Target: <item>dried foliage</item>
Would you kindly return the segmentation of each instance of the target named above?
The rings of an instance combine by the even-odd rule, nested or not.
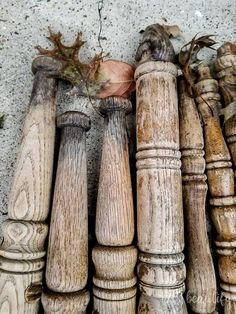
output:
[[[187,85],[187,89],[190,96],[196,96],[196,92],[194,84],[196,79],[196,75],[194,70],[194,66],[195,66],[201,62],[202,61],[198,59],[198,54],[203,47],[209,48],[215,50],[212,46],[216,43],[211,37],[215,35],[211,35],[201,36],[197,38],[196,34],[191,41],[182,47],[178,56],[178,61],[184,77]]]
[[[55,33],[49,28],[50,35],[48,39],[54,46],[52,50],[45,49],[39,46],[36,47],[41,55],[53,58],[54,60],[58,62],[58,70],[53,73],[53,76],[69,81],[74,87],[72,92],[79,96],[86,96],[100,98],[104,98],[110,96],[114,96],[129,97],[131,93],[135,88],[134,75],[134,67],[126,63],[115,60],[109,60],[103,61],[104,56],[100,53],[95,55],[88,64],[82,63],[79,58],[79,54],[81,47],[86,43],[82,39],[82,32],[78,33],[75,42],[70,46],[64,45],[61,41],[62,36],[61,32]]]

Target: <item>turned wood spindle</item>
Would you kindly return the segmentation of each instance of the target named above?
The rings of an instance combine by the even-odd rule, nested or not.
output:
[[[215,62],[215,69],[217,73],[217,76],[219,83],[220,90],[223,96],[225,108],[223,109],[225,118],[224,130],[225,132],[227,142],[229,146],[234,167],[234,171],[236,171],[236,44],[225,42],[217,51],[217,58]]]
[[[48,77],[47,74],[50,69],[53,69],[54,65],[50,59],[46,57],[39,57],[33,61],[32,69],[35,74],[34,84],[30,101],[29,111],[26,116],[23,133],[11,190],[9,197],[8,214],[9,219],[6,220],[3,225],[3,235],[4,239],[0,251],[0,268],[1,272],[0,289],[0,313],[9,314],[29,314],[38,312],[41,293],[45,251],[44,246],[44,242],[48,231],[48,227],[45,221],[48,215],[50,205],[51,185],[53,166],[56,104],[55,100],[56,86],[56,80]]]
[[[206,217],[205,212],[207,188],[205,171],[204,144],[203,132],[199,115],[194,99],[189,96],[186,89],[186,84],[182,77],[178,83],[179,99],[180,133],[180,144],[182,164],[182,177],[183,201],[185,217],[186,251],[186,268],[187,272],[186,281],[186,300],[192,312],[197,313],[213,313],[216,306],[216,283],[215,272],[209,245],[206,224]]]
[[[184,235],[183,209],[182,202],[182,183],[180,166],[178,102],[176,81],[177,69],[173,62],[175,53],[168,36],[160,25],[156,24],[147,27],[143,35],[143,39],[138,49],[136,57],[138,64],[135,74],[136,80],[137,110],[136,118],[137,130],[137,211],[139,260],[138,273],[141,295],[138,308],[138,313],[156,313],[160,314],[175,313],[187,313],[186,306],[182,295],[185,289],[184,281],[186,273],[183,261]]]
[[[81,291],[85,286],[87,282],[88,272],[88,219],[87,196],[87,166],[86,143],[86,132],[90,127],[90,120],[84,113],[71,111],[60,115],[57,119],[57,126],[62,129],[61,140],[54,193],[49,236],[46,270],[46,280],[47,288],[51,290],[43,292],[42,301],[45,313],[55,313],[59,314],[68,313],[85,313],[87,305],[89,301],[89,293],[85,291]]]
[[[137,258],[137,249],[131,245],[134,237],[134,214],[129,161],[128,143],[126,129],[126,114],[130,112],[132,108],[129,100],[116,97],[111,97],[101,101],[99,109],[101,113],[105,116],[105,127],[102,152],[96,214],[96,237],[99,244],[93,249],[92,256],[96,271],[93,281],[94,285],[93,291],[94,295],[94,313],[105,314],[109,313],[116,314],[135,314],[136,301],[136,278],[134,274],[134,270]]]
[[[212,93],[218,93],[215,89],[215,80],[211,79],[209,68],[201,64],[198,69],[199,76],[196,88],[199,96],[196,99],[198,104],[198,108],[202,116],[204,127],[205,153],[208,184],[211,196],[210,205],[211,203],[211,216],[217,233],[216,244],[219,256],[218,263],[221,283],[220,285],[225,299],[224,313],[229,314],[236,313],[236,257],[235,253],[236,245],[236,199],[234,196],[234,177],[230,154],[222,133],[221,127],[218,118],[211,109],[210,102],[212,102]]]

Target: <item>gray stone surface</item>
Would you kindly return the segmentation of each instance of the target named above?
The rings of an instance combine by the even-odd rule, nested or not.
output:
[[[236,30],[236,0],[212,0],[204,1],[194,0],[160,1],[152,0],[148,1],[136,0],[103,1],[89,0],[37,0],[0,0],[0,112],[6,113],[6,121],[3,129],[0,129],[0,209],[3,214],[7,212],[8,195],[10,188],[25,115],[27,111],[32,86],[33,78],[31,71],[31,63],[36,54],[34,47],[39,44],[44,47],[50,46],[45,37],[48,33],[47,27],[51,26],[54,31],[61,31],[67,43],[71,43],[77,31],[82,31],[87,42],[83,49],[81,57],[85,60],[102,50],[113,58],[133,63],[136,50],[141,36],[138,32],[148,25],[156,22],[180,25],[183,34],[181,38],[173,41],[176,51],[185,43],[189,41],[196,33],[205,34],[216,34],[219,44],[226,40],[235,40]],[[71,109],[78,109],[90,114],[92,121],[92,127],[88,135],[89,204],[90,212],[94,212],[96,196],[101,148],[101,139],[103,120],[94,110],[91,104],[85,99],[72,97],[65,94],[69,88],[66,84],[60,82],[58,100],[58,113]],[[215,55],[214,51],[203,52],[202,57],[210,61]]]

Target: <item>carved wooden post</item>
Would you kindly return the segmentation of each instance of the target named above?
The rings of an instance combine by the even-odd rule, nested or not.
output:
[[[59,128],[63,128],[61,138],[60,149],[57,170],[50,226],[46,271],[46,281],[47,287],[52,291],[43,293],[42,300],[45,313],[71,313],[85,313],[87,305],[89,301],[89,292],[81,291],[87,283],[88,269],[88,219],[87,196],[87,173],[86,140],[86,136],[85,132],[90,128],[90,120],[84,113],[73,112],[67,112],[57,118],[57,124]]]
[[[236,49],[236,45],[231,43],[227,42],[220,47],[217,52],[217,59],[215,63],[215,67],[219,81],[219,85],[221,92],[223,95],[225,107],[224,111],[225,121],[225,131],[226,139],[228,143],[232,158],[235,172],[236,170],[236,108]]]
[[[96,271],[95,275],[93,279],[94,285],[93,291],[94,295],[94,313],[105,314],[109,313],[116,314],[135,314],[136,301],[136,278],[134,274],[134,270],[137,258],[137,249],[131,245],[134,235],[134,214],[130,174],[128,144],[127,140],[125,114],[131,111],[131,104],[129,100],[116,97],[110,97],[100,102],[100,112],[105,115],[105,130],[100,171],[99,185],[97,202],[96,221],[96,237],[99,244],[93,249],[92,256]]]
[[[3,227],[3,232],[4,240],[0,249],[1,262],[0,265],[1,272],[0,289],[0,313],[8,314],[30,314],[38,312],[41,291],[44,262],[43,258],[45,254],[44,243],[48,230],[47,224],[45,222],[49,211],[51,190],[51,183],[53,166],[55,123],[56,104],[55,100],[56,84],[55,79],[47,77],[47,71],[53,66],[49,58],[42,57],[36,59],[33,63],[33,71],[35,74],[34,84],[30,102],[30,107],[24,124],[23,135],[17,162],[9,200],[8,213],[9,219],[4,222]]]
[[[186,285],[187,292],[186,297],[187,302],[194,313],[213,313],[216,306],[216,283],[215,272],[209,245],[206,224],[205,207],[207,188],[205,171],[204,146],[203,132],[200,119],[194,99],[188,96],[184,79],[179,79],[179,103],[180,125],[180,145],[182,157],[182,173],[183,195],[183,203],[185,212],[186,244],[186,266],[187,270]]]
[[[212,109],[214,107],[214,97],[211,96],[217,93],[217,89],[215,89],[215,80],[211,79],[209,68],[202,65],[198,68],[199,74],[199,78],[196,87],[199,95],[196,99],[198,103],[198,108],[202,116],[204,125],[205,150],[207,174],[208,183],[211,196],[210,203],[212,207],[211,213],[212,219],[218,235],[215,242],[217,246],[217,251],[219,255],[219,273],[221,280],[221,287],[226,298],[224,313],[227,314],[236,313],[236,292],[235,288],[236,282],[236,257],[235,253],[236,245],[236,199],[234,196],[234,177],[230,154],[224,139],[219,121]],[[215,100],[215,107],[217,103]]]
[[[139,256],[138,275],[140,282],[141,296],[137,313],[156,313],[160,314],[175,313],[187,313],[186,306],[183,298],[185,274],[184,256],[182,252],[184,245],[184,229],[182,201],[182,190],[180,164],[178,102],[176,86],[177,69],[173,63],[174,57],[174,50],[164,30],[159,24],[148,26],[143,35],[143,39],[139,47],[136,58],[139,64],[136,70],[137,114],[137,193],[138,245],[140,252]]]

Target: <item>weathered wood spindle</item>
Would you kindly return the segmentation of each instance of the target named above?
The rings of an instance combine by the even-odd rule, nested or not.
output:
[[[42,298],[45,313],[51,314],[55,313],[60,314],[68,313],[72,314],[85,313],[87,305],[89,301],[89,293],[85,291],[81,291],[86,286],[88,273],[88,219],[87,196],[87,175],[86,132],[90,127],[90,120],[84,113],[70,111],[63,114],[58,117],[57,122],[58,127],[62,129],[60,148],[56,177],[51,218],[47,256],[46,275],[46,281],[47,287],[52,291],[44,291]]]
[[[177,67],[173,64],[175,53],[168,36],[160,25],[156,24],[147,27],[143,35],[143,39],[138,49],[136,57],[138,64],[135,74],[136,78],[137,110],[137,192],[138,247],[140,251],[139,256],[138,274],[141,293],[138,309],[138,313],[156,313],[160,314],[175,313],[187,313],[185,302],[182,295],[185,289],[184,281],[186,273],[183,261],[184,235],[183,209],[182,202],[182,183],[180,166],[178,102],[176,81]]]
[[[96,237],[99,245],[94,248],[92,254],[96,272],[93,279],[94,285],[93,291],[94,295],[94,313],[105,314],[109,313],[116,314],[134,314],[136,303],[136,278],[134,274],[134,270],[137,258],[137,249],[131,245],[134,237],[134,214],[129,161],[128,143],[127,138],[125,115],[132,110],[130,101],[126,99],[115,97],[111,97],[101,101],[99,109],[102,114],[105,115],[105,127],[100,172],[96,214]]]
[[[225,42],[217,51],[217,58],[215,62],[215,67],[219,83],[220,90],[223,96],[224,100],[225,109],[224,110],[225,121],[224,128],[227,142],[230,150],[235,172],[236,170],[236,108],[236,48],[236,44]]]
[[[198,94],[197,100],[199,110],[203,119],[204,128],[205,150],[206,165],[208,184],[211,196],[210,203],[212,207],[211,211],[211,215],[217,234],[216,244],[219,257],[218,263],[219,267],[219,273],[221,281],[221,288],[223,291],[223,295],[226,299],[224,310],[224,314],[229,314],[236,313],[236,257],[235,253],[236,245],[236,199],[234,196],[234,176],[232,167],[231,158],[228,148],[224,139],[218,117],[214,113],[212,109],[214,106],[214,100],[212,94],[217,92],[216,85],[216,81],[211,78],[210,69],[202,64],[198,67],[199,77],[196,86]],[[217,101],[215,101],[215,106],[217,106]]]
[[[55,79],[47,77],[47,73],[55,66],[50,59],[46,57],[39,57],[33,61],[32,69],[35,75],[29,110],[26,116],[14,177],[9,198],[8,213],[9,219],[4,222],[3,227],[3,235],[4,239],[0,251],[0,267],[1,271],[0,290],[0,313],[9,314],[28,314],[37,313],[39,308],[39,302],[41,295],[44,260],[43,258],[46,253],[44,249],[44,242],[48,231],[48,227],[45,221],[48,215],[50,205],[51,185],[53,166],[55,127],[56,104],[55,99],[56,87],[56,83]]]
[[[215,272],[209,245],[208,235],[207,234],[205,209],[207,189],[205,170],[204,147],[204,143],[203,132],[199,115],[194,99],[188,95],[186,88],[186,84],[181,77],[178,84],[179,96],[180,135],[180,146],[182,158],[182,172],[183,202],[185,215],[186,245],[186,267],[187,271],[186,282],[186,300],[192,312],[197,313],[213,313],[216,306],[216,283]]]

